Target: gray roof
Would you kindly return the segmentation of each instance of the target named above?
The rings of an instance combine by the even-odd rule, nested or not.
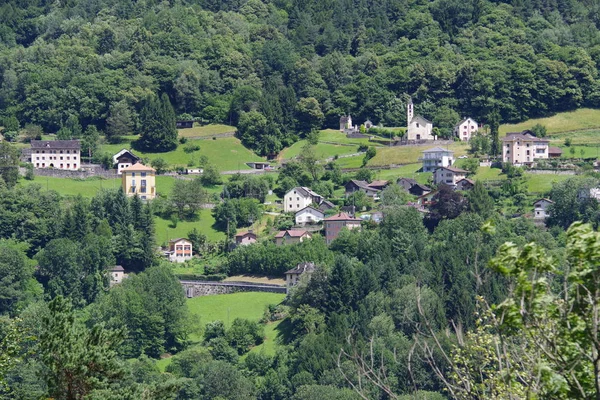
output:
[[[124,268],[120,265],[116,265],[112,267],[110,271],[114,271],[115,272],[120,271],[124,271]]]
[[[412,123],[412,121],[419,120],[419,119],[424,122],[427,123],[433,124],[433,122],[427,119],[420,115],[415,115],[410,122]]]
[[[315,264],[311,262],[304,262],[299,264],[295,267],[285,272],[285,274],[297,274],[299,275],[306,272],[310,273],[314,272],[315,268]]]
[[[434,147],[436,148],[433,148],[422,151],[422,153],[429,153],[444,152],[448,152],[453,154],[454,152],[450,150],[439,147]]]
[[[403,177],[399,177],[397,181],[399,182],[401,181],[405,181],[413,185],[416,185],[418,183],[415,179]]]
[[[500,140],[505,141],[512,141],[516,139],[527,140],[533,141],[536,142],[549,143],[549,139],[538,138],[524,131],[525,132],[511,132],[507,133],[505,137]]]
[[[31,140],[31,149],[47,149],[45,148],[53,149],[70,149],[81,150],[81,144],[80,140],[56,140],[52,141],[38,140]]]

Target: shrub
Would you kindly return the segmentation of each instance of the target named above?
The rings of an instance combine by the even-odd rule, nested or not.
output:
[[[200,150],[200,145],[196,143],[186,143],[183,149],[185,153],[192,153]]]

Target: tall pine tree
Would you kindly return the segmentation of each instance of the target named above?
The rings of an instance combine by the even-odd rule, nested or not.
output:
[[[155,96],[150,96],[146,101],[140,113],[141,127],[141,136],[138,142],[139,147],[145,150],[160,152],[165,152],[173,150],[177,147],[177,143],[178,133],[176,129],[176,119],[174,110],[167,95],[163,93],[160,99]]]

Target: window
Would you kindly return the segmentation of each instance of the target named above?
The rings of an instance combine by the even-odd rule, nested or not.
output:
[[[73,168],[76,169],[77,168],[77,164],[73,164]]]
[[[142,180],[141,181],[141,186],[144,187],[146,186],[146,180],[144,179]]]
[[[39,154],[40,151],[39,150],[35,150],[37,151],[35,152]]]
[[[63,157],[61,155],[60,160],[63,160]]]
[[[70,157],[68,156],[67,155],[66,160],[70,160]]]
[[[66,150],[66,153],[69,154],[71,152],[68,150]]]
[[[526,152],[527,155],[530,155],[530,151],[528,149]]]
[[[299,204],[297,204],[297,208],[299,208]]]
[[[36,167],[39,167],[39,163],[36,163]]]
[[[132,171],[132,177],[135,177],[136,176],[134,171],[133,173]]]
[[[135,187],[136,186],[136,182],[135,179],[132,179],[131,184],[132,187]]]
[[[60,166],[61,169],[64,168],[64,164],[61,163]]]
[[[419,123],[416,123],[416,127],[419,128]]]
[[[141,172],[141,177],[146,177],[146,172]],[[145,182],[144,180],[143,182]]]
[[[299,201],[299,197],[297,197],[297,201]]]
[[[70,168],[70,164],[67,164],[67,168]]]

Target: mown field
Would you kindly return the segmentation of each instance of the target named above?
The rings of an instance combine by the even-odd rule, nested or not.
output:
[[[167,162],[170,167],[186,167],[190,164],[197,167],[201,155],[208,157],[209,162],[213,164],[221,171],[225,171],[243,169],[250,169],[245,163],[253,161],[265,161],[265,158],[257,155],[252,151],[248,149],[241,144],[240,140],[234,137],[226,137],[213,140],[189,140],[185,145],[180,144],[176,149],[170,152],[162,153],[157,153],[145,152],[134,150],[135,154],[143,158],[147,158],[151,160],[161,158]],[[116,154],[120,150],[124,148],[131,148],[130,143],[125,142],[117,144],[103,144],[100,151],[112,154]],[[186,145],[196,145],[200,147],[200,150],[189,153],[185,152]]]
[[[519,132],[532,127],[538,123],[545,126],[549,134],[579,131],[589,129],[600,128],[600,110],[585,108],[570,112],[563,112],[547,118],[531,119],[521,123],[515,124],[502,124],[499,129],[501,136],[503,136],[508,132]]]
[[[194,126],[193,128],[185,129],[178,129],[179,137],[210,137],[216,135],[232,132],[234,132],[238,129],[236,127],[227,125],[219,124],[209,124],[211,125],[199,126]]]
[[[409,164],[419,162],[419,158],[422,157],[422,151],[436,147],[442,147],[446,149],[454,151],[454,156],[458,157],[467,153],[468,149],[468,144],[460,142],[456,142],[448,145],[439,146],[433,145],[405,146],[398,146],[377,148],[377,155],[369,161],[368,165],[373,166],[380,166],[392,164]]]

